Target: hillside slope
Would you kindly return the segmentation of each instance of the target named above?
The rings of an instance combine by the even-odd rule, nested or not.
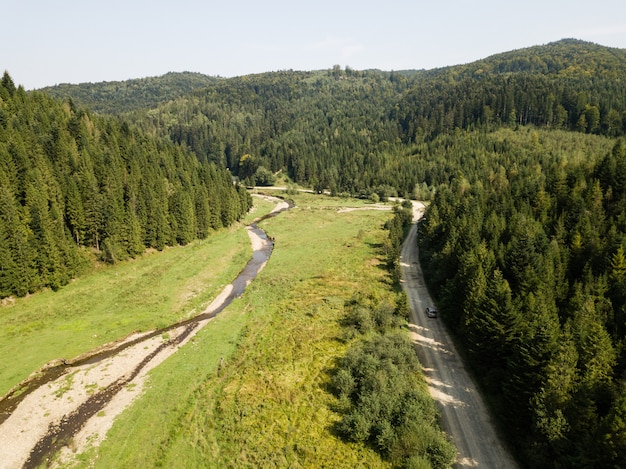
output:
[[[470,64],[434,70],[425,74],[423,79],[400,101],[396,115],[401,124],[407,140],[418,140],[424,137],[430,137],[459,128],[465,129],[480,126],[533,124],[538,126],[613,136],[625,135],[626,126],[626,50],[611,48],[576,40],[564,40],[550,44],[499,54]]]
[[[22,87],[16,87],[6,72],[0,84],[0,298],[12,295],[22,296],[45,287],[57,289],[88,267],[92,257],[109,262],[136,256],[148,248],[162,249],[167,245],[187,243],[194,239],[206,237],[210,231],[231,224],[250,208],[250,197],[244,190],[233,185],[231,177],[226,170],[209,163],[202,163],[181,147],[161,138],[149,137],[118,118],[99,117],[69,103],[63,104],[39,92],[27,94]]]
[[[427,71],[404,72],[356,71],[349,68],[306,72],[283,71],[219,80],[151,110],[136,110],[131,118],[147,132],[163,135],[192,149],[202,161],[209,160],[226,166],[243,181],[254,184],[257,170],[284,171],[295,182],[320,189],[366,196],[413,195],[423,179],[419,164],[406,153],[406,144],[417,144],[460,129],[488,129],[528,125],[615,137],[623,135],[626,127],[626,51],[572,39],[495,55],[469,64]],[[105,83],[73,88],[76,99],[87,90],[96,96],[111,86]],[[125,96],[108,95],[110,109],[124,109]],[[153,102],[146,99],[141,108],[152,106]]]
[[[61,84],[43,88],[39,90],[51,96],[64,100],[70,98],[78,104],[95,112],[110,114],[117,114],[141,108],[153,108],[160,104],[208,86],[216,82],[220,78],[207,76],[199,73],[185,72],[177,73],[171,72],[161,76],[110,82],[74,84]]]

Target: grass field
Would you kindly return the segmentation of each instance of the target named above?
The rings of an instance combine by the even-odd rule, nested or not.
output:
[[[210,238],[181,247],[169,248],[159,253],[149,253],[137,259],[112,266],[104,266],[57,291],[44,291],[0,306],[0,356],[3,362],[0,368],[0,396],[4,394],[44,364],[58,358],[68,359],[125,336],[136,330],[150,330],[168,325],[202,311],[222,289],[238,274],[250,257],[252,250],[243,225],[212,234]],[[249,215],[248,221],[271,210],[273,204],[257,199],[255,211]]]
[[[243,294],[168,360],[152,371],[146,391],[116,421],[102,445],[77,456],[77,467],[346,467],[390,467],[375,451],[361,444],[347,443],[333,434],[332,426],[340,417],[333,410],[337,400],[328,390],[329,370],[350,345],[339,323],[344,314],[343,303],[358,292],[383,298],[396,299],[383,264],[381,246],[387,234],[381,228],[391,213],[378,211],[337,212],[342,207],[364,207],[363,201],[302,194],[292,196],[297,207],[260,224],[277,243],[269,263]],[[0,354],[33,347],[28,359],[0,373],[4,390],[48,360],[72,356],[136,330],[162,326],[202,309],[235,276],[250,255],[250,243],[243,228],[214,234],[210,239],[101,270],[55,293],[47,292],[21,300],[0,310]],[[272,207],[255,197],[256,210],[248,219],[264,214]]]
[[[266,267],[241,297],[194,337],[192,341],[152,372],[150,382],[142,397],[120,416],[100,447],[82,454],[78,466],[131,467],[389,467],[374,451],[360,444],[346,443],[333,434],[331,426],[340,417],[332,411],[335,399],[327,389],[329,370],[347,348],[339,321],[343,316],[343,304],[357,292],[365,292],[383,297],[395,295],[388,283],[388,274],[382,266],[380,246],[386,234],[381,227],[391,214],[378,211],[337,212],[337,208],[350,205],[363,206],[362,202],[307,195],[294,195],[297,207],[261,224],[276,241],[276,248]]]

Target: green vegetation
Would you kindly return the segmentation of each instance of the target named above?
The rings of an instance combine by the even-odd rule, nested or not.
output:
[[[460,135],[458,139],[434,139],[433,153],[446,154],[450,165],[459,164],[469,152],[473,155],[472,163],[459,170],[449,186],[440,186],[420,227],[421,253],[431,286],[439,301],[442,315],[457,334],[516,448],[529,467],[616,467],[623,463],[626,447],[617,435],[624,432],[623,422],[626,315],[625,252],[626,242],[626,186],[622,183],[626,170],[626,146],[624,142],[574,133],[522,129]]]
[[[394,280],[399,283],[401,277],[400,262],[400,257],[402,245],[407,234],[413,218],[413,212],[412,203],[408,200],[404,200],[401,205],[394,207],[394,217],[389,220],[385,226],[389,232],[389,236],[384,245],[387,256],[387,264],[393,275]]]
[[[240,218],[251,203],[242,189],[232,184],[230,173],[244,183],[271,184],[276,174],[288,182],[291,197],[296,185],[375,202],[397,195],[432,200],[420,230],[422,260],[443,316],[457,336],[522,462],[529,467],[619,467],[626,457],[625,429],[626,403],[626,113],[626,52],[571,39],[501,54],[471,64],[419,72],[356,71],[347,67],[313,72],[288,71],[216,80],[154,108],[154,97],[134,98],[127,114],[115,118],[94,116],[70,102],[61,105],[40,92],[26,93],[5,74],[0,87],[0,296],[21,295],[46,287],[56,289],[83,271],[94,254],[108,262],[135,257],[146,248],[188,243]],[[195,355],[186,376],[181,361],[170,379],[155,372],[154,391],[165,396],[189,382],[189,389],[172,408],[161,408],[159,416],[132,414],[146,425],[141,436],[131,420],[118,427],[110,455],[132,434],[134,453],[162,465],[196,465],[205,458],[221,465],[284,465],[303,460],[371,465],[397,463],[393,442],[404,441],[402,434],[390,435],[385,423],[370,421],[346,403],[364,401],[356,386],[351,393],[335,382],[336,401],[320,386],[331,385],[330,371],[339,357],[350,356],[345,372],[354,378],[350,363],[378,354],[379,340],[369,336],[394,324],[382,320],[388,304],[402,305],[403,300],[376,293],[372,304],[352,308],[344,303],[360,288],[382,288],[376,273],[392,284],[402,224],[389,221],[390,236],[373,236],[383,214],[334,213],[348,199],[326,199],[328,210],[315,210],[316,200],[298,195],[300,208],[267,223],[279,243],[269,265],[238,305],[245,314],[227,313],[241,324],[213,337],[229,360],[217,376],[215,355],[206,370]],[[46,310],[36,311],[14,329],[15,336],[44,329]],[[374,367],[386,381],[415,365],[394,358]],[[341,443],[327,432],[328,422],[342,422],[336,429],[357,442]],[[116,106],[110,83],[88,86],[91,95],[108,88],[107,110]],[[338,317],[346,313],[351,333],[341,332]],[[195,344],[205,351],[210,335],[205,331]],[[387,269],[383,272],[363,261],[368,255]],[[385,422],[402,417],[392,411],[379,414]],[[67,88],[76,99],[86,86]],[[347,414],[330,411],[340,400]],[[354,352],[347,352],[350,340],[358,342]],[[434,420],[425,405],[424,421]],[[384,461],[372,451],[382,449]]]
[[[65,100],[70,98],[78,105],[100,113],[117,114],[143,108],[152,108],[166,102],[206,87],[218,81],[218,77],[211,77],[198,73],[187,72],[179,73],[170,72],[162,76],[120,81],[100,83],[84,83],[79,85],[67,84],[60,84],[38,90],[58,99]]]
[[[262,167],[274,173],[283,170],[295,183],[318,190],[327,189],[335,193],[345,192],[368,197],[373,191],[392,196],[407,186],[410,193],[416,181],[403,181],[399,190],[397,167],[393,162],[400,150],[400,127],[389,117],[394,104],[398,102],[413,77],[374,71],[358,72],[349,69],[312,72],[279,72],[221,80],[201,91],[180,98],[150,111],[138,111],[126,116],[147,132],[160,134],[193,150],[201,161],[207,160],[228,167],[241,182],[249,183],[254,179],[258,168]]]
[[[344,318],[355,298],[368,298],[368,303],[391,317],[397,315],[394,306],[398,295],[392,287],[381,248],[388,234],[382,228],[390,213],[376,211],[338,212],[337,208],[351,205],[353,201],[301,194],[294,196],[297,207],[265,222],[262,226],[275,238],[278,246],[268,264],[242,296],[193,338],[191,342],[153,371],[146,393],[119,418],[100,448],[84,456],[100,467],[134,467],[138,465],[178,467],[256,467],[273,466],[392,467],[394,451],[376,452],[379,448],[362,441],[341,440],[332,428],[342,420],[341,399],[332,393],[336,365],[352,347],[367,347],[374,335],[348,335]],[[420,432],[431,437],[442,434],[433,425],[436,419],[433,404],[428,395],[411,347],[390,329],[378,340],[394,342],[411,364],[406,365],[402,391],[411,394],[426,410],[420,422]],[[398,319],[394,330],[405,321]]]
[[[344,418],[337,424],[338,432],[350,440],[368,442],[390,460],[395,467],[420,467],[449,468],[455,458],[455,448],[437,427],[438,412],[421,376],[416,375],[420,368],[413,346],[405,334],[376,335],[352,348],[339,361],[338,370],[332,380],[340,403],[338,407]]]
[[[336,426],[336,431],[350,441],[366,442],[377,450],[396,467],[425,467],[442,468],[451,467],[457,451],[437,426],[438,412],[425,386],[413,345],[402,328],[409,316],[408,299],[404,293],[399,294],[395,305],[374,295],[357,292],[345,305],[346,315],[343,321],[345,338],[362,336],[363,340],[357,340],[339,360],[332,376],[331,385],[338,399],[337,411],[343,416]],[[397,268],[400,251],[399,245],[412,221],[411,202],[405,208],[395,207],[395,216],[384,224],[389,233],[386,245],[387,257],[391,255],[393,262],[388,262],[392,278],[399,284]]]
[[[626,132],[626,97],[622,78],[626,72],[626,50],[609,48],[581,41],[564,40],[545,46],[538,46],[500,54],[466,65],[446,68],[428,72],[401,100],[394,115],[402,125],[405,141],[418,141],[458,129],[488,128],[498,126],[534,125],[554,129],[565,129],[586,133],[620,136]]]
[[[119,119],[94,116],[70,104],[62,104],[39,92],[28,94],[21,87],[16,88],[6,71],[0,83],[0,299],[11,295],[22,296],[48,287],[56,290],[90,268],[94,255],[101,261],[112,263],[137,256],[149,248],[162,249],[169,246],[206,238],[210,232],[229,225],[241,218],[250,208],[250,198],[243,188],[233,185],[231,176],[226,170],[209,163],[201,163],[189,151],[162,139],[148,137]]]
[[[356,71],[347,67],[308,72],[286,71],[218,80],[201,89],[149,110],[139,109],[126,116],[147,132],[164,136],[193,150],[201,161],[208,160],[227,167],[243,182],[251,182],[258,168],[263,167],[273,173],[283,170],[295,183],[315,189],[366,197],[374,193],[381,197],[398,194],[406,197],[429,194],[434,186],[446,182],[426,172],[418,155],[407,149],[407,145],[426,145],[440,134],[452,134],[456,131],[532,125],[543,128],[566,130],[617,137],[626,132],[626,98],[623,81],[626,70],[626,52],[580,41],[564,40],[552,44],[504,53],[470,64],[429,71],[404,72]],[[438,161],[438,170],[446,167],[445,159]]]
[[[61,358],[70,359],[106,343],[117,340],[137,330],[145,331],[166,326],[201,312],[238,273],[249,259],[251,251],[249,240],[244,228],[236,230],[220,230],[205,240],[195,242],[183,247],[169,248],[160,253],[146,254],[136,259],[104,267],[73,282],[57,292],[47,291],[16,300],[0,307],[0,356],[13,358],[5,361],[0,369],[0,396],[47,362]]]

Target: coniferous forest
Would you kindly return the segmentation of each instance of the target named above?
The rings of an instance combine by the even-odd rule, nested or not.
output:
[[[626,456],[626,72],[626,51],[570,39],[493,56],[475,63],[428,71],[355,71],[348,67],[309,72],[285,71],[210,81],[164,103],[151,94],[163,93],[177,80],[129,82],[124,89],[139,90],[116,107],[115,94],[103,91],[112,84],[63,86],[27,93],[4,74],[0,96],[0,296],[19,295],[47,286],[58,288],[87,266],[93,252],[108,262],[137,255],[147,248],[187,243],[236,220],[251,206],[243,187],[233,185],[231,175],[245,185],[266,183],[278,171],[295,183],[334,194],[382,198],[397,196],[431,201],[418,232],[422,264],[444,320],[455,335],[520,461],[527,467],[623,467]]]
[[[47,287],[57,289],[92,265],[94,256],[107,263],[138,256],[148,248],[162,249],[168,245],[185,244],[197,238],[205,238],[211,231],[233,223],[248,211],[252,201],[244,188],[234,185],[227,170],[207,161],[201,162],[181,146],[149,136],[115,117],[103,117],[73,105],[72,101],[62,102],[54,100],[42,92],[26,93],[23,88],[16,86],[7,72],[0,83],[0,265],[0,297],[15,295],[21,296]]]

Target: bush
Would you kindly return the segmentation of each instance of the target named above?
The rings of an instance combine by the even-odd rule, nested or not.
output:
[[[396,306],[395,314],[399,317],[406,320],[410,319],[410,309],[407,295],[403,290],[399,295]]]
[[[347,314],[343,323],[344,327],[349,328],[349,334],[351,329],[363,335],[367,334],[373,330],[374,324],[372,318],[372,313],[370,309],[359,305],[356,305],[349,308]]]
[[[261,186],[272,186],[275,181],[275,177],[271,171],[263,166],[259,166],[254,174],[254,180],[256,185]]]
[[[372,318],[378,332],[382,334],[386,333],[394,325],[394,321],[395,307],[391,303],[385,302],[381,302],[373,311],[373,318]]]
[[[403,469],[432,469],[432,465],[428,459],[421,455],[412,455],[406,459],[403,463],[401,467]]]
[[[413,346],[404,334],[375,335],[375,336],[354,346],[339,362],[332,379],[332,386],[342,404],[343,419],[337,425],[337,431],[348,440],[369,443],[398,467],[420,467],[421,461],[428,461],[431,467],[438,468],[450,467],[454,459],[455,449],[437,426],[437,410],[425,387],[421,386],[417,374],[420,368]],[[379,312],[394,308],[389,305],[382,303]]]

